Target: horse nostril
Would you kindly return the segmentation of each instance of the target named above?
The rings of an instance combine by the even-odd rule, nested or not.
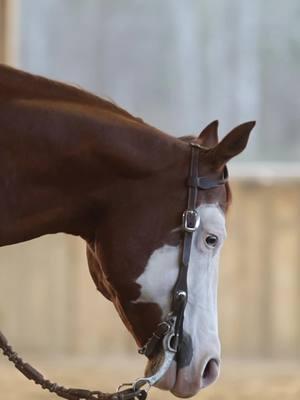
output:
[[[219,374],[219,364],[218,360],[214,359],[210,359],[207,363],[203,371],[202,375],[201,384],[201,388],[204,388],[211,384],[218,378]]]

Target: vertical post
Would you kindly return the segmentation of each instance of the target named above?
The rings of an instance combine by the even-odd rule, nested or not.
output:
[[[4,46],[5,48],[4,41],[5,23],[5,17],[4,19],[5,11],[5,3],[7,3],[3,0],[0,0],[0,62],[4,62],[4,51],[5,53]]]
[[[0,61],[14,66],[18,66],[19,44],[19,11],[20,9],[19,0],[0,0]]]

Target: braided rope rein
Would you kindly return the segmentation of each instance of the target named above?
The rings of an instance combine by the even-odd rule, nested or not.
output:
[[[5,356],[14,364],[15,368],[21,372],[26,378],[33,381],[43,389],[55,394],[58,396],[67,400],[129,400],[133,399],[140,400],[145,400],[147,396],[147,392],[145,390],[137,389],[136,391],[131,388],[115,393],[106,393],[99,391],[91,391],[86,389],[66,388],[50,381],[43,376],[40,372],[28,363],[24,362],[8,343],[6,338],[0,330],[0,348]]]

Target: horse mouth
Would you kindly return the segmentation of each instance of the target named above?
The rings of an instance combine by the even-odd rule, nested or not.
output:
[[[195,396],[201,389],[203,389],[215,381],[219,375],[219,361],[215,359],[211,359],[206,364],[205,370],[201,372],[201,370],[190,365],[184,367],[178,366],[177,361],[173,361],[171,365],[165,374],[154,386],[162,390],[170,391],[175,396],[181,398],[187,398]],[[164,359],[164,355],[161,351],[148,361],[145,372],[146,377],[155,374],[158,370]]]
[[[154,386],[155,387],[162,390],[169,391],[175,396],[181,398],[188,398],[192,397],[200,390],[199,386],[191,388],[191,385],[186,385],[178,387],[178,383],[179,379],[178,376],[180,369],[177,368],[177,362],[174,360],[170,367],[166,373]],[[149,361],[145,373],[147,377],[155,373],[159,367],[159,366],[162,361],[163,356],[161,354],[154,359]]]
[[[177,364],[174,360],[165,375],[154,385],[154,386],[160,389],[170,391],[172,390],[176,383],[177,368]],[[148,360],[145,371],[145,376],[147,377],[152,375],[156,373],[159,369],[164,360],[164,353],[162,352],[158,352],[155,356]]]

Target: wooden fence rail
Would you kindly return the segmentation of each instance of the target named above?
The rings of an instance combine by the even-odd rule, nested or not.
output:
[[[220,330],[224,355],[234,356],[295,358],[300,356],[300,321],[299,317],[300,293],[300,179],[287,179],[266,183],[256,180],[238,180],[233,184],[234,200],[228,218],[228,237],[222,256],[221,265],[219,299]],[[20,351],[28,352],[91,355],[124,351],[132,352],[135,348],[133,342],[123,327],[111,305],[96,291],[88,272],[83,243],[78,239],[62,235],[56,235],[38,239],[31,242],[0,249],[0,327]]]

